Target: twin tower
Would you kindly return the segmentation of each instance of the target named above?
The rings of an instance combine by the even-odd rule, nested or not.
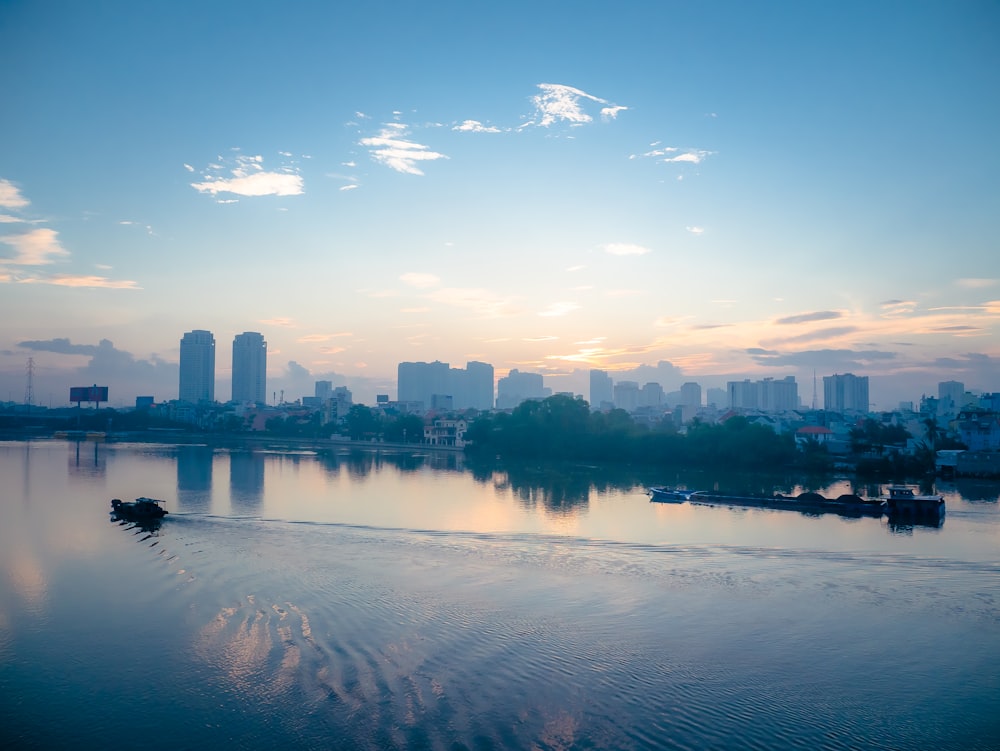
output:
[[[180,342],[179,400],[193,404],[215,401],[215,338],[209,330],[194,330],[184,334]],[[232,352],[232,402],[262,404],[266,403],[266,367],[267,345],[261,333],[245,332],[234,337]]]

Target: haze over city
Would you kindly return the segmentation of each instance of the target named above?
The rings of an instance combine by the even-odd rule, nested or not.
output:
[[[735,2],[630,4],[304,3],[60,4],[13,2],[0,7],[0,140],[0,401],[24,398],[26,360],[34,360],[34,394],[41,404],[67,404],[69,386],[109,384],[112,404],[129,404],[140,394],[177,398],[180,337],[189,330],[210,329],[218,343],[219,395],[228,396],[230,346],[236,333],[261,331],[268,344],[268,389],[298,399],[322,378],[351,387],[358,402],[395,391],[396,366],[401,361],[489,362],[501,377],[511,368],[544,374],[548,388],[587,395],[590,368],[674,389],[687,380],[718,388],[733,379],[795,376],[808,404],[813,377],[848,372],[870,377],[873,406],[889,410],[954,379],[972,390],[996,390],[1000,356],[999,149],[1000,8],[995,3],[749,4]]]

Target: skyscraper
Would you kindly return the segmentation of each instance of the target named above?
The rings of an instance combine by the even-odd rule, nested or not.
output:
[[[609,405],[613,403],[613,383],[612,379],[604,370],[592,369],[589,374],[590,378],[590,406],[592,410],[598,410],[602,409],[602,404]]]
[[[214,401],[215,361],[215,340],[211,332],[204,330],[194,330],[184,334],[180,342],[179,395],[179,400],[193,404]]]
[[[827,411],[838,412],[854,412],[867,413],[869,409],[869,385],[867,376],[861,377],[848,373],[841,375],[825,376],[823,380],[824,384],[824,407]]]
[[[267,346],[262,334],[255,332],[245,332],[234,337],[232,356],[232,402],[262,404],[266,403],[266,364]]]
[[[465,369],[453,368],[447,363],[436,361],[432,363],[420,362],[404,362],[397,365],[397,386],[398,400],[402,402],[421,402],[425,409],[433,408],[436,403],[441,410],[449,402],[445,397],[450,397],[452,408],[487,410],[492,409],[494,402],[494,370],[491,364],[473,361],[468,362]]]

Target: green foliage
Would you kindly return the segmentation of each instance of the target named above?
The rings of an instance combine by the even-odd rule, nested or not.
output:
[[[511,412],[481,417],[471,425],[466,438],[472,443],[468,452],[507,457],[615,461],[675,466],[724,466],[753,468],[786,466],[794,462],[797,452],[792,435],[776,435],[769,427],[749,423],[745,418],[735,416],[720,426],[693,422],[686,435],[679,435],[670,422],[652,430],[636,424],[626,412],[617,409],[607,413],[591,412],[586,402],[563,395],[556,395],[541,401],[524,402]]]

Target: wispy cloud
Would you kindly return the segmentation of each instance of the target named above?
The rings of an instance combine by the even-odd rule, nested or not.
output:
[[[644,158],[651,159],[659,163],[683,163],[700,164],[704,159],[716,153],[708,150],[692,149],[682,150],[678,147],[669,146],[651,150],[640,154],[632,154],[629,159]]]
[[[417,166],[420,162],[433,161],[448,158],[444,154],[431,150],[427,146],[407,139],[408,133],[407,127],[399,123],[389,123],[384,125],[377,136],[362,138],[359,143],[368,148],[372,157],[375,161],[401,173],[416,175],[424,175],[423,171]]]
[[[620,111],[626,110],[627,107],[611,104],[607,100],[594,96],[574,87],[558,84],[541,83],[536,86],[541,92],[531,98],[536,110],[536,119],[529,124],[535,124],[541,127],[548,127],[557,122],[564,121],[576,126],[592,122],[593,117],[585,111],[586,102],[605,106],[600,108],[600,115],[606,119],[614,119]]]
[[[484,318],[498,318],[511,316],[518,312],[511,300],[497,295],[489,290],[478,288],[440,288],[429,293],[427,299],[439,303],[470,310]]]
[[[562,301],[553,303],[537,314],[542,317],[556,317],[566,315],[580,308],[577,303],[565,301]]]
[[[902,315],[912,313],[916,307],[916,302],[909,300],[892,299],[892,300],[883,301],[880,305],[884,315],[891,316]]]
[[[974,289],[985,288],[997,285],[1000,281],[1000,279],[992,278],[963,278],[956,280],[956,284],[961,287]]]
[[[282,327],[286,327],[290,328],[295,326],[295,322],[294,319],[287,317],[274,317],[276,318],[264,319],[259,320],[258,323],[269,326]]]
[[[765,345],[771,346],[779,344],[788,344],[808,342],[825,341],[842,337],[850,334],[854,334],[862,330],[857,326],[843,326],[841,327],[830,327],[813,331],[790,337],[774,338],[763,341]]]
[[[433,274],[418,272],[408,272],[400,275],[399,279],[407,285],[419,288],[427,288],[437,286],[441,282],[440,278]]]
[[[777,319],[773,322],[778,325],[789,325],[842,318],[844,314],[838,311],[817,311],[793,315]]]
[[[498,133],[502,132],[498,127],[485,125],[477,120],[468,119],[457,125],[453,126],[452,130],[462,132],[485,133]]]
[[[221,193],[248,197],[301,195],[304,191],[304,182],[296,169],[290,166],[283,167],[276,171],[264,170],[262,155],[240,155],[235,156],[234,164],[227,165],[227,161],[220,157],[217,163],[212,164],[202,172],[203,182],[191,183],[191,187],[200,192],[217,196]]]
[[[696,235],[700,235],[704,233],[704,228],[697,226],[687,226],[686,229],[689,233]]]
[[[137,282],[130,280],[113,280],[102,276],[90,275],[80,275],[59,274],[50,276],[22,280],[22,283],[45,284],[57,286],[84,288],[127,289],[142,289]]]
[[[612,255],[624,256],[633,255],[642,255],[650,253],[650,249],[636,244],[624,243],[608,243],[603,246],[604,251]]]
[[[54,263],[57,258],[69,256],[69,252],[63,248],[58,239],[58,232],[48,228],[38,228],[25,233],[0,237],[0,241],[14,248],[18,255],[9,259],[0,259],[0,263],[30,266],[48,265]]]
[[[21,195],[19,188],[9,180],[0,178],[0,207],[8,209],[19,209],[29,206],[29,201]]]

